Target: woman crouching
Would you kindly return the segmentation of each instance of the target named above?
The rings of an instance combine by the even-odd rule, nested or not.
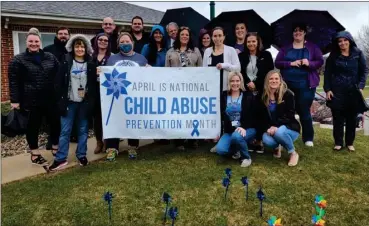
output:
[[[281,149],[277,147],[281,144],[288,152],[290,156],[288,166],[296,166],[298,162],[299,156],[295,150],[294,142],[299,136],[301,127],[295,116],[295,106],[294,95],[292,91],[288,90],[287,86],[278,70],[272,70],[267,75],[264,84],[264,90],[261,98],[262,100],[259,106],[260,108],[258,112],[259,118],[259,132],[263,133],[262,138],[265,147],[271,148],[275,150],[274,157],[281,158]]]
[[[221,102],[221,119],[224,126],[224,133],[215,147],[216,152],[220,155],[227,156],[231,156],[235,159],[241,159],[241,167],[248,167],[251,163],[251,158],[248,151],[247,143],[255,138],[256,132],[253,125],[255,113],[252,96],[246,94],[242,74],[239,72],[231,72],[228,76],[228,89],[222,93]]]

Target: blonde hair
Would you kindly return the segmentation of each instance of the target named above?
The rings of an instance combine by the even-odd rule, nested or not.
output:
[[[281,74],[279,70],[278,70],[275,69],[268,72],[265,78],[264,85],[264,91],[262,95],[262,99],[264,104],[267,106],[268,106],[271,98],[270,97],[270,91],[269,80],[272,75],[277,74],[279,75],[280,81],[281,82],[279,87],[276,91],[275,95],[277,103],[278,104],[280,104],[282,101],[283,97],[286,92],[288,88],[286,83],[284,82]]]
[[[244,80],[242,74],[239,72],[233,71],[228,74],[228,78],[227,91],[230,92],[231,90],[231,83],[230,85],[232,78],[232,77],[237,76],[239,77],[240,81],[240,88],[242,91],[246,91],[244,84]]]
[[[29,37],[27,36],[33,35],[38,36],[40,39],[40,34],[38,29],[34,27],[30,28],[26,36],[27,39]]]

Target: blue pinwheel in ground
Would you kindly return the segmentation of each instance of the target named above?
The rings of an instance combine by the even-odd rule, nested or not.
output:
[[[110,117],[113,104],[114,100],[114,98],[118,99],[121,94],[123,95],[127,95],[128,94],[126,88],[132,83],[127,80],[126,79],[126,72],[120,73],[114,67],[114,69],[111,74],[109,73],[104,73],[106,80],[101,85],[107,88],[107,92],[106,95],[112,95],[112,100],[109,111],[108,116],[106,121],[106,125],[108,124]]]

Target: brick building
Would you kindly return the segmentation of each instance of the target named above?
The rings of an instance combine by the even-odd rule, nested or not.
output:
[[[109,16],[114,19],[118,30],[124,30],[129,31],[132,17],[137,15],[142,17],[144,21],[145,30],[150,30],[153,25],[159,23],[163,16],[164,12],[159,11],[122,2],[63,2],[6,2],[2,1],[1,4],[1,101],[5,101],[9,100],[8,76],[8,64],[13,56],[26,50],[26,45],[25,39],[27,31],[32,27],[38,28],[41,34],[42,47],[52,44],[58,27],[63,26],[70,28],[72,36],[77,33],[84,34],[91,39],[101,28],[102,19]]]

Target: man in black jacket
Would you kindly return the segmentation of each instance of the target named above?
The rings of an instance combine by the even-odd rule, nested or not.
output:
[[[148,33],[143,32],[144,27],[144,23],[142,18],[140,16],[136,16],[132,18],[131,25],[131,34],[134,40],[135,45],[134,46],[134,52],[141,53],[141,51],[144,45],[149,43],[149,37],[150,37]]]
[[[70,37],[70,32],[68,28],[64,27],[59,27],[56,33],[56,37],[54,39],[54,44],[47,46],[43,49],[45,52],[49,52],[53,54],[58,60],[60,62],[62,61],[64,56],[67,52],[65,48],[65,46],[68,41]]]
[[[117,45],[118,32],[116,30],[116,26],[114,20],[110,17],[106,17],[105,19],[104,17],[102,24],[102,29],[96,34],[105,33],[109,35],[109,43],[111,48],[111,52],[115,54],[119,52]],[[95,37],[91,39],[91,45],[94,46],[96,35]]]
[[[63,62],[64,57],[67,52],[65,48],[66,44],[70,38],[70,32],[68,28],[64,27],[61,27],[57,29],[56,35],[54,39],[54,44],[47,46],[43,49],[45,53],[46,52],[52,53],[58,60],[59,62]],[[52,149],[51,138],[49,134],[48,138],[48,142],[46,146],[47,151]],[[72,135],[73,136],[71,140],[73,141],[77,139],[73,137],[77,137],[77,133],[76,129],[74,129]],[[60,128],[59,131],[60,133]]]

